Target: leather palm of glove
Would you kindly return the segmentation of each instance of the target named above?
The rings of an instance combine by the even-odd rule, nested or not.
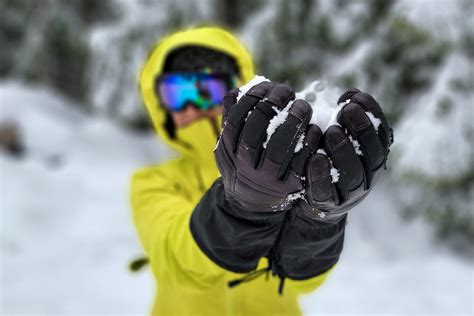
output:
[[[224,99],[223,131],[215,151],[216,161],[222,176],[227,199],[249,211],[266,212],[287,210],[293,207],[292,194],[300,194],[305,191],[305,199],[297,202],[297,211],[310,218],[332,223],[338,220],[367,195],[378,172],[385,164],[392,139],[392,131],[379,105],[371,96],[356,89],[346,90],[337,103],[346,102],[338,115],[338,125],[330,126],[324,134],[318,126],[309,123],[313,111],[307,101],[297,100],[292,103],[286,119],[276,130],[264,148],[267,137],[267,129],[272,118],[295,98],[293,90],[288,85],[263,82],[251,88],[237,103],[238,89],[232,89]],[[295,155],[294,150],[299,139],[304,132],[305,136],[303,148]],[[377,131],[366,113],[369,112],[381,121]],[[331,174],[336,168],[340,178],[336,182]],[[359,143],[359,156],[353,145],[354,140]],[[324,154],[317,149],[324,149]]]

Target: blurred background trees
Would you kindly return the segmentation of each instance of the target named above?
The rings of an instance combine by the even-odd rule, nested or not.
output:
[[[207,0],[158,1],[82,0],[63,1],[3,0],[0,4],[0,79],[15,78],[52,87],[92,115],[106,115],[129,129],[146,129],[150,127],[140,103],[136,78],[143,60],[156,40],[175,30],[193,25],[220,24],[236,32],[251,50],[257,65],[257,72],[277,81],[289,82],[298,90],[311,80],[322,78],[344,89],[354,86],[371,93],[380,101],[395,129],[395,143],[390,161],[394,191],[387,193],[399,196],[401,215],[407,218],[421,216],[436,227],[439,236],[460,253],[469,254],[474,237],[473,202],[474,183],[473,124],[473,101],[474,82],[473,73],[474,45],[473,2],[468,0],[450,1],[390,1],[254,0],[229,1]]]

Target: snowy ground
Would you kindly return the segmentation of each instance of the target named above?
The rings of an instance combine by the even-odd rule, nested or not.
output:
[[[25,87],[15,82],[2,82],[0,86],[0,120],[11,117],[20,123],[29,151],[24,159],[15,160],[0,152],[1,270],[1,311],[6,314],[25,313],[43,314],[60,313],[68,314],[91,313],[128,313],[145,314],[149,309],[153,292],[152,276],[147,271],[134,275],[127,271],[127,262],[141,251],[131,221],[128,203],[128,182],[131,171],[142,165],[162,161],[171,154],[156,139],[154,135],[135,135],[125,131],[103,118],[91,118],[62,104],[66,101],[41,88]],[[384,181],[376,188],[363,204],[352,211],[347,229],[345,250],[338,266],[325,285],[318,291],[302,299],[303,310],[308,314],[412,314],[473,315],[473,264],[455,256],[433,239],[430,229],[419,221],[405,223],[398,216],[397,201],[391,198],[391,181]]]

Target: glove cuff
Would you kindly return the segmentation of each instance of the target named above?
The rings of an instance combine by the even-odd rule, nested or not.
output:
[[[223,268],[232,272],[243,273],[254,270],[257,266],[260,259],[268,254],[274,244],[283,223],[286,212],[255,212],[244,209],[234,201],[227,200],[222,180],[220,177],[205,194],[193,212],[190,222],[190,229],[196,243],[207,257]]]

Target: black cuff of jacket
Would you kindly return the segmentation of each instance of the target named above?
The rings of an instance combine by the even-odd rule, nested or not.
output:
[[[255,270],[261,257],[267,256],[275,241],[285,218],[285,212],[274,212],[270,213],[254,212],[240,208],[237,204],[226,200],[224,186],[220,177],[206,193],[194,210],[190,222],[190,230],[195,241],[205,255],[215,263],[225,269],[233,272],[244,273]]]
[[[342,216],[338,222],[334,223],[327,223],[308,218],[299,210],[295,211],[292,219],[286,223],[282,240],[281,239],[279,264],[284,275],[290,279],[299,280],[303,280],[312,278],[324,273],[336,264],[343,249],[345,227],[346,223],[346,215]]]

